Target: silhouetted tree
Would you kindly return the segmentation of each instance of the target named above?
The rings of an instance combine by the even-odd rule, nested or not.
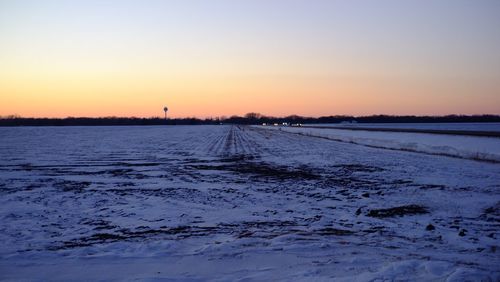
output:
[[[281,123],[285,122],[309,124],[334,123],[339,123],[343,121],[356,121],[360,123],[411,123],[462,122],[500,122],[500,115],[483,115],[469,116],[459,115],[437,116],[395,116],[381,115],[360,117],[346,116],[329,116],[316,118],[296,116],[282,117],[269,117],[254,113],[251,113],[244,116],[246,117],[232,116],[230,118],[222,117],[214,119],[208,118],[203,120],[195,118],[169,119],[168,120],[157,117],[149,118],[136,118],[110,117],[100,118],[70,117],[62,119],[52,118],[25,118],[15,115],[0,117],[0,126],[81,126],[136,125],[186,125],[209,124],[244,124]]]

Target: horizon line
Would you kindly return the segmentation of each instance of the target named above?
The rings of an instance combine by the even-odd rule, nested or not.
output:
[[[242,115],[235,114],[231,115],[211,116],[201,117],[197,116],[169,117],[167,118],[172,120],[177,119],[201,119],[199,120],[215,119],[247,118],[247,114],[256,114],[258,119],[263,118],[276,118],[276,119],[293,117],[317,119],[327,117],[339,117],[358,118],[384,116],[389,117],[450,117],[454,116],[469,117],[492,116],[500,117],[500,113],[465,114],[454,113],[450,114],[442,114],[438,115],[426,114],[421,115],[415,114],[375,114],[361,115],[339,114],[312,116],[293,114],[278,116],[262,114],[254,112],[250,112]],[[15,114],[9,115],[0,115],[0,119],[73,119],[107,119],[111,118],[122,119],[166,119],[161,116],[112,116],[114,115],[106,116],[77,116],[55,117],[49,117],[45,116],[43,117],[23,116]]]

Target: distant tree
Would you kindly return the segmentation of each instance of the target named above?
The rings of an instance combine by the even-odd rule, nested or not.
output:
[[[168,124],[177,125],[200,124],[217,124],[221,123],[230,124],[242,124],[281,123],[285,122],[310,124],[315,123],[338,123],[347,120],[355,120],[360,123],[406,123],[410,122],[415,123],[450,122],[500,122],[500,115],[483,115],[471,116],[459,115],[437,116],[394,116],[382,115],[358,117],[348,116],[328,116],[316,118],[296,116],[282,117],[269,117],[254,113],[249,113],[243,117],[237,116],[204,119],[190,118],[165,119],[157,117],[149,118],[123,117],[87,118],[83,117],[70,117],[62,119],[54,118],[25,118],[15,115],[6,116],[0,117],[0,126],[73,126],[77,125],[84,126],[113,125],[163,125]]]
[[[0,119],[18,119],[23,118],[19,115],[17,114],[11,114],[13,115],[1,116],[0,115]]]
[[[261,114],[252,112],[251,113],[247,113],[245,116],[246,119],[251,119],[256,120],[254,119],[259,119],[263,116]]]

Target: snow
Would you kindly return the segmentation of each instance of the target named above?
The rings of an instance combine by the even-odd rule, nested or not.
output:
[[[399,129],[408,129],[431,130],[449,130],[472,131],[481,131],[500,132],[500,123],[490,122],[492,123],[348,123],[326,124],[308,124],[307,126],[335,127],[342,128],[342,127],[365,128],[376,128]]]
[[[89,280],[194,281],[276,280],[281,281],[366,281],[381,280],[498,281],[500,277],[498,249],[500,196],[500,164],[494,163],[370,147],[256,127],[222,126],[162,126],[156,127],[86,127],[0,128],[0,280],[83,281]],[[379,210],[408,211],[399,207],[418,206],[427,212],[379,217],[373,215]]]
[[[417,152],[440,155],[497,162],[500,162],[500,138],[494,137],[486,137],[464,136],[415,133],[386,132],[368,131],[358,131],[324,128],[300,127],[264,127],[267,129],[279,130],[312,136],[327,138],[333,140],[387,149],[403,150]]]

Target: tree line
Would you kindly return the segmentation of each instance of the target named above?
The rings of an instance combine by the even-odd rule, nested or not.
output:
[[[158,117],[147,118],[127,117],[104,117],[98,118],[78,117],[56,118],[31,118],[16,116],[0,116],[0,126],[137,126],[160,125],[208,125],[231,124],[253,125],[262,124],[319,124],[349,122],[364,123],[444,123],[467,122],[500,122],[500,115],[457,115],[435,116],[417,116],[409,115],[401,116],[389,115],[355,116],[341,115],[317,117],[306,117],[295,115],[284,117],[275,117],[267,116],[256,113],[249,113],[243,116],[222,117],[201,119],[197,118],[176,118],[166,119]]]

